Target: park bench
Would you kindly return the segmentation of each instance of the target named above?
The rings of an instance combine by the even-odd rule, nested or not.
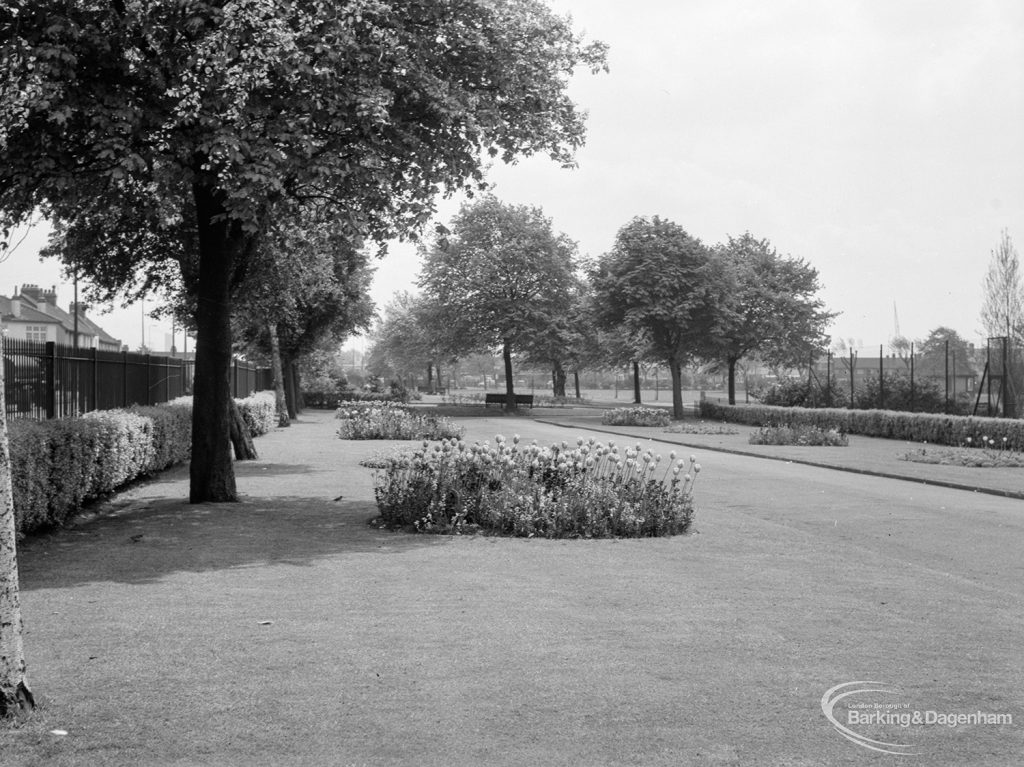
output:
[[[507,395],[502,393],[487,393],[485,396],[485,408],[491,404],[497,404],[503,406],[507,400]],[[516,406],[526,405],[532,408],[534,404],[534,395],[514,394]]]

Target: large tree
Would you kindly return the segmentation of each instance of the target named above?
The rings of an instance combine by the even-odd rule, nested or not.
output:
[[[991,337],[1006,336],[1018,343],[1024,340],[1024,293],[1019,256],[1008,231],[1004,230],[1001,235],[999,245],[992,251],[989,265],[983,284],[984,297],[981,312],[981,320],[986,333]]]
[[[623,327],[637,336],[638,355],[644,345],[654,358],[665,363],[671,371],[674,418],[683,418],[682,383],[682,365],[693,358],[702,355],[712,346],[716,324],[716,308],[721,302],[725,279],[718,261],[712,258],[710,250],[676,223],[656,216],[650,218],[636,217],[618,231],[613,249],[599,259],[592,280],[600,321],[607,327]]]
[[[575,261],[576,245],[564,235],[555,233],[549,220],[539,208],[505,204],[490,194],[463,206],[453,220],[449,231],[421,248],[423,262],[420,285],[428,299],[444,309],[445,323],[462,342],[464,352],[498,348],[502,350],[506,381],[506,405],[510,410],[516,408],[512,369],[512,354],[529,340],[546,331],[566,308],[576,286]]]
[[[773,366],[788,366],[807,361],[810,355],[828,345],[825,328],[835,315],[826,311],[817,295],[819,287],[817,270],[801,259],[780,256],[767,240],[756,238],[748,232],[737,238],[730,237],[715,249],[715,256],[722,260],[727,279],[717,314],[717,354],[727,368],[729,404],[735,404],[736,363],[754,352],[760,359]]]
[[[583,139],[583,116],[567,96],[567,78],[576,65],[604,66],[604,47],[586,44],[538,0],[457,0],[413,3],[375,0],[7,0],[0,13],[0,212],[14,222],[40,210],[53,219],[73,221],[81,210],[142,208],[160,226],[191,210],[197,254],[195,279],[197,339],[190,499],[194,502],[236,500],[228,436],[232,298],[272,217],[292,216],[292,208],[316,200],[333,206],[355,234],[381,238],[412,230],[430,217],[434,195],[480,181],[484,154],[509,159],[541,151],[567,165]],[[149,269],[148,253],[121,249],[127,270]]]

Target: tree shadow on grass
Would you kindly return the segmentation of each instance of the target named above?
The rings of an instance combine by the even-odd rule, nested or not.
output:
[[[74,587],[99,582],[145,584],[175,573],[199,573],[274,565],[310,566],[322,558],[372,554],[398,554],[415,549],[446,544],[445,537],[390,532],[369,527],[367,522],[377,514],[375,504],[365,501],[335,501],[295,497],[253,497],[234,504],[190,504],[179,498],[142,499],[116,512],[85,519],[73,527],[28,539],[18,545],[22,590]]]

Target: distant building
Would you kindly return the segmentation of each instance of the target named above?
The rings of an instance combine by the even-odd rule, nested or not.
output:
[[[57,305],[56,286],[46,291],[35,284],[25,284],[10,297],[0,296],[0,322],[7,338],[38,342],[53,342],[69,346],[75,346],[75,318],[76,306],[72,301],[66,312]],[[79,348],[95,348],[102,351],[122,351],[121,341],[111,336],[86,315],[86,306],[79,303],[77,310],[78,315],[77,328]]]

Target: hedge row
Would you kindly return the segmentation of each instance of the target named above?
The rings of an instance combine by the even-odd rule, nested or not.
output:
[[[760,426],[779,424],[806,424],[853,434],[953,446],[980,445],[983,440],[992,440],[997,447],[1024,451],[1024,421],[1011,419],[980,418],[941,414],[915,413],[881,410],[852,410],[833,408],[807,408],[760,405],[727,405],[705,400],[701,404],[700,411],[703,418]]]
[[[13,493],[17,531],[24,533],[64,523],[78,512],[84,503],[103,496],[133,480],[187,460],[190,456],[192,411],[191,398],[183,397],[165,405],[93,412],[78,418],[66,418],[47,421],[13,420],[8,423],[11,455]],[[274,424],[274,400],[263,393],[236,402],[254,436],[266,433]]]
[[[265,391],[253,394],[246,398],[237,400],[236,403],[252,437],[262,436],[270,431],[277,425],[276,398],[274,393]]]

